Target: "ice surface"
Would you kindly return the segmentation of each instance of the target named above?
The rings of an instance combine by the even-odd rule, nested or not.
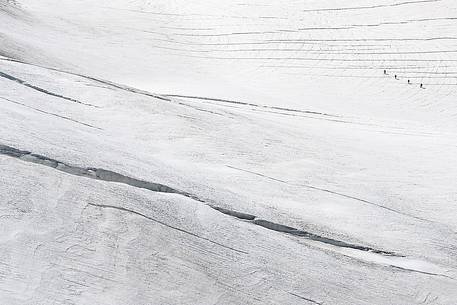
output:
[[[224,1],[28,0],[0,2],[0,304],[127,304],[138,305],[165,304],[457,304],[457,184],[456,107],[457,52],[455,48],[457,7],[453,0],[389,1],[385,0],[305,1]]]

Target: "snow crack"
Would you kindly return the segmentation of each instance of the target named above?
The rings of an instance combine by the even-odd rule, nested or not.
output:
[[[370,252],[388,256],[399,256],[392,252],[380,250],[365,246],[349,243],[342,241],[329,238],[288,226],[261,219],[254,215],[248,214],[220,207],[209,203],[195,195],[158,183],[150,182],[126,176],[116,172],[104,169],[88,167],[88,168],[73,166],[60,161],[27,151],[21,150],[5,145],[0,144],[0,154],[20,159],[24,161],[42,165],[70,174],[103,181],[120,183],[156,192],[176,194],[204,203],[213,209],[221,213],[253,224],[270,230],[308,239],[342,248],[349,248],[361,251]],[[154,221],[158,221],[138,212],[121,207],[106,205],[101,205],[89,204],[91,205],[106,208],[116,209],[136,214]],[[192,235],[193,233],[186,232]],[[178,230],[183,230],[176,228]]]
[[[30,84],[27,82],[23,80],[9,74],[2,72],[0,72],[0,77],[2,77],[8,80],[15,82],[19,84],[37,91],[51,96],[70,101],[76,103],[80,104],[97,108],[101,108],[99,106],[87,103],[82,102],[73,98],[68,97],[58,94],[52,92],[37,86]]]

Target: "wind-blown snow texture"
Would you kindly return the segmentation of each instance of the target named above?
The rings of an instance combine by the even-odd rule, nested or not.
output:
[[[71,304],[140,305],[163,304],[417,304],[457,305],[457,152],[456,140],[457,91],[457,4],[452,0],[401,0],[225,1],[28,0],[0,2],[0,304],[18,305]]]

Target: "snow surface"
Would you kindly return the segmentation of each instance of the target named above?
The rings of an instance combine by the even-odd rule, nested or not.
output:
[[[391,1],[378,0],[312,1],[226,1],[28,0],[0,2],[0,304],[22,305],[67,304],[407,304],[457,304],[457,156],[456,135],[457,94],[456,3],[451,0]]]

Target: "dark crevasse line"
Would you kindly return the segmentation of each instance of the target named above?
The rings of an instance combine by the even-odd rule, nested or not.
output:
[[[315,300],[308,298],[302,296],[291,292],[287,292],[291,295],[306,301],[310,303],[319,305],[323,305],[323,303],[315,301]]]
[[[162,225],[164,226],[191,236],[207,241],[211,243],[233,251],[245,254],[248,254],[248,252],[231,247],[212,240],[208,238],[204,237],[188,231],[174,226],[172,226],[166,223],[151,217],[144,214],[127,208],[110,205],[88,203],[88,205],[101,208],[109,209],[113,209],[137,215]]]
[[[249,214],[235,211],[212,205],[208,205],[212,208],[224,214],[244,220],[253,221],[256,217],[256,216]]]
[[[419,0],[415,1],[408,1],[397,3],[388,4],[384,4],[368,6],[349,7],[331,8],[311,9],[303,10],[303,12],[313,12],[332,11],[339,11],[358,10],[373,9],[382,8],[386,8],[395,7],[414,4],[428,3],[435,2],[440,2],[443,0]]]
[[[202,201],[190,194],[167,186],[162,184],[149,182],[142,180],[126,176],[109,170],[98,168],[87,168],[70,165],[60,161],[26,151],[21,150],[8,146],[0,144],[0,154],[20,159],[25,161],[50,167],[63,172],[77,176],[81,176],[93,179],[111,182],[123,183],[134,187],[141,188],[156,192],[179,194],[199,201]]]
[[[172,102],[172,100],[168,98],[135,88],[124,85],[122,85],[109,81],[77,73],[66,71],[60,69],[39,65],[27,62],[13,58],[8,57],[6,58],[0,58],[2,60],[37,67],[48,70],[66,74],[76,76],[92,81],[102,84],[110,86],[110,87],[126,91],[133,93],[142,95],[158,99],[169,102]],[[93,107],[99,107],[98,105]]]
[[[457,280],[457,279],[447,275],[443,274],[436,273],[423,271],[414,269],[406,268],[393,265],[390,265],[390,267],[400,270],[404,271],[417,273],[426,275],[435,276],[439,276],[454,280]]]
[[[82,102],[73,98],[68,97],[48,91],[48,90],[44,89],[28,83],[25,81],[9,74],[2,72],[0,72],[0,77],[2,77],[8,80],[15,82],[19,84],[37,91],[48,95],[66,100],[76,103],[80,104],[97,108],[101,108],[99,106]]]
[[[65,73],[66,73],[77,76],[96,82],[113,87],[115,88],[133,93],[142,95],[158,99],[169,102],[172,102],[172,100],[159,95],[153,94],[149,92],[131,87],[114,83],[110,81],[103,80],[96,78],[80,74],[74,73],[58,70],[58,72]]]
[[[53,113],[36,108],[10,99],[2,97],[0,97],[0,99],[2,99],[11,103],[17,104],[27,108],[32,109],[38,112],[46,114],[60,118],[66,120],[82,125],[88,127],[100,130],[104,130],[102,128],[75,120],[71,118]]]
[[[153,183],[128,177],[112,171],[96,168],[85,168],[73,166],[64,163],[41,155],[30,153],[32,152],[17,149],[4,145],[0,145],[0,154],[20,159],[25,161],[50,167],[69,174],[105,181],[127,184],[134,187],[147,189],[156,192],[173,193],[185,196],[197,200],[197,198],[189,194],[172,188],[162,184]],[[134,214],[155,222],[167,227],[197,238],[239,253],[248,254],[246,251],[236,249],[180,228],[176,227],[141,213],[124,207],[100,204],[88,203],[89,205],[101,208],[114,209]]]
[[[204,100],[209,100],[236,104],[252,106],[262,108],[267,108],[291,112],[296,112],[308,114],[327,116],[333,117],[337,117],[339,116],[318,112],[301,110],[270,106],[266,106],[247,103],[227,100],[220,99],[216,99],[201,97],[184,96],[176,95],[159,95],[135,88],[124,85],[117,84],[110,81],[104,80],[81,74],[66,71],[55,68],[47,67],[30,63],[16,59],[8,57],[9,58],[0,58],[0,60],[3,60],[16,63],[33,66],[49,70],[76,76],[118,89],[133,93],[150,97],[169,102],[175,102],[168,97],[175,97],[192,98]],[[181,102],[176,102],[179,105],[191,108],[198,111],[201,111],[217,115],[224,116],[223,114],[218,113],[200,108],[197,108],[188,104]]]
[[[433,222],[433,221],[423,218],[405,213],[382,205],[377,203],[353,196],[330,190],[306,184],[291,184],[285,181],[259,173],[252,171],[232,166],[226,165],[228,167],[237,170],[245,172],[258,176],[271,180],[286,184],[289,184],[294,186],[303,187],[323,192],[353,200],[378,207],[379,208],[401,215],[415,219],[428,222]]]
[[[178,102],[179,105],[182,105],[193,109],[197,111],[204,112],[220,116],[223,116],[224,118],[224,115],[213,111],[208,110],[198,107],[193,106],[182,102]]]
[[[273,231],[289,234],[294,236],[301,237],[338,247],[343,248],[349,248],[353,249],[367,252],[371,252],[383,255],[392,256],[402,256],[389,251],[378,250],[373,248],[345,242],[329,238],[305,231],[284,225],[261,219],[254,215],[248,214],[227,209],[216,206],[208,205],[212,208],[224,214],[243,220],[247,221],[251,223]]]
[[[319,112],[303,110],[293,109],[281,107],[261,105],[250,103],[224,99],[214,98],[195,96],[184,95],[168,94],[164,94],[163,96],[171,97],[186,98],[202,100],[214,101],[218,102],[235,104],[262,108],[266,108],[284,111],[291,112],[295,112],[309,114],[319,115],[326,116],[337,117],[339,116],[335,115]]]
[[[392,252],[374,249],[374,248],[349,243],[329,238],[295,228],[261,219],[254,215],[249,214],[227,209],[211,204],[195,195],[169,187],[159,183],[154,183],[126,176],[116,172],[99,168],[73,166],[60,161],[5,145],[0,144],[0,155],[4,155],[25,161],[53,168],[69,174],[103,181],[120,183],[129,185],[138,188],[146,189],[154,192],[158,192],[176,194],[204,203],[213,209],[221,213],[250,223],[270,230],[312,240],[326,244],[342,248],[349,248],[362,251],[371,252],[383,255],[394,256],[399,256]],[[124,210],[126,208],[111,206],[99,206],[102,207]]]
[[[206,56],[185,54],[181,54],[180,57],[197,58],[212,60],[236,60],[259,61],[300,61],[323,62],[355,62],[359,63],[366,62],[376,63],[413,62],[420,62],[433,63],[437,62],[441,63],[446,62],[457,62],[457,59],[452,59],[444,58],[446,59],[408,58],[390,58],[386,57],[382,58],[344,58],[340,57],[336,58],[334,57],[330,58],[316,57],[287,57],[273,56],[261,57],[259,56],[255,57],[241,56],[243,57],[225,56]]]

